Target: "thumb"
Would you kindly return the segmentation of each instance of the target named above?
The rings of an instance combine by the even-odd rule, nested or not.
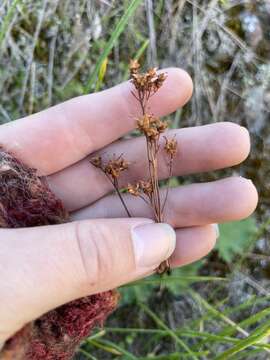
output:
[[[102,219],[71,222],[67,224],[21,229],[0,229],[0,271],[1,275],[0,282],[1,301],[0,306],[0,333],[9,330],[11,334],[23,325],[44,313],[65,303],[84,296],[108,290],[152,273],[160,263],[171,255],[175,247],[175,232],[168,224],[157,224],[147,219],[136,219]]]

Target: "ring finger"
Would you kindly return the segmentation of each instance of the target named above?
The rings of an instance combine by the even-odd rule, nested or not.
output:
[[[256,189],[250,180],[245,179],[241,177],[231,177],[226,179],[205,183],[187,185],[170,189],[166,204],[164,210],[164,220],[175,228],[206,225],[207,224],[238,220],[249,216],[256,208],[258,197]],[[115,218],[126,217],[127,215],[119,199],[114,195],[110,195],[103,198],[92,205],[72,213],[72,219],[77,220],[93,218]],[[153,218],[153,212],[151,208],[140,199],[128,194],[123,194],[124,200],[133,217],[140,217]],[[161,198],[165,198],[166,189],[161,190]]]
[[[246,158],[249,152],[250,146],[249,136],[247,130],[233,123],[218,123],[205,126],[175,130],[170,131],[169,136],[176,136],[178,144],[178,149],[173,164],[173,175],[181,175],[214,170],[238,164]],[[102,197],[112,190],[112,186],[101,171],[95,168],[89,164],[89,158],[85,159],[49,177],[49,184],[56,195],[61,198],[68,210],[73,211],[88,205]],[[124,154],[125,159],[130,163],[129,169],[120,176],[120,186],[125,187],[129,181],[131,183],[144,179],[148,175],[147,166],[147,159],[145,145],[145,141],[143,137],[133,139],[120,141],[110,145],[102,151],[106,158],[115,155]],[[168,171],[167,164],[168,160],[163,151],[159,152],[159,177],[164,178],[168,177]]]

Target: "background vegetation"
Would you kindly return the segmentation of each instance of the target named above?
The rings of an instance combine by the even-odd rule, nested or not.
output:
[[[177,127],[200,125],[205,123],[230,120],[248,127],[252,136],[252,154],[243,166],[229,170],[179,179],[174,182],[206,181],[236,173],[251,178],[257,185],[260,195],[260,203],[255,217],[235,224],[225,224],[221,226],[221,237],[215,251],[202,261],[174,272],[172,276],[162,279],[154,277],[122,289],[122,300],[120,308],[113,314],[103,330],[98,330],[83,345],[76,355],[76,359],[169,359],[270,359],[270,309],[269,305],[270,287],[269,240],[270,218],[270,118],[270,56],[270,1],[239,0],[99,0],[2,0],[0,6],[0,119],[1,123],[35,112],[74,96],[108,87],[127,78],[127,63],[129,58],[138,56],[145,65],[172,66],[183,67],[191,73],[195,86],[194,96],[189,105],[171,116],[172,126]]]

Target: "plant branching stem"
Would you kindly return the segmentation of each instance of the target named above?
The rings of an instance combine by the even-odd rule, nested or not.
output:
[[[173,160],[172,156],[171,156],[169,164],[169,172],[168,181],[166,189],[166,193],[162,207],[162,214],[164,211],[164,209],[166,205],[168,197],[170,187],[169,186],[169,182],[172,175],[172,170]]]
[[[121,202],[129,218],[130,217],[131,219],[131,215],[123,198],[121,193],[119,189],[118,181],[116,178],[114,181],[114,187],[116,191],[118,196],[119,196]]]
[[[128,217],[130,218],[132,217],[130,212],[129,211],[125,202],[121,193],[119,189],[119,186],[117,178],[116,178],[113,180],[111,179],[109,175],[104,172],[104,173],[113,186],[123,206],[126,212]]]

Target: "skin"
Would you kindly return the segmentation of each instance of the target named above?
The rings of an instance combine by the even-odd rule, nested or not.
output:
[[[126,195],[126,202],[135,218],[127,219],[118,198],[111,194],[111,185],[100,171],[89,164],[87,156],[102,150],[106,155],[121,154],[131,163],[130,170],[121,177],[121,186],[145,177],[146,159],[142,139],[118,140],[134,128],[136,118],[141,112],[130,92],[132,85],[127,82],[102,92],[76,98],[31,116],[0,126],[0,144],[28,165],[37,169],[40,175],[48,176],[49,185],[71,213],[72,220],[69,224],[23,229],[0,229],[0,256],[0,342],[5,340],[25,324],[57,306],[77,298],[109,289],[151,274],[156,267],[141,268],[137,266],[130,232],[136,225],[152,224],[151,213],[141,200]],[[165,242],[147,242],[158,261],[162,261],[170,255],[170,262],[174,268],[197,260],[206,255],[214,246],[217,236],[213,223],[243,219],[255,210],[257,203],[257,191],[250,180],[235,176],[213,182],[187,185],[171,189],[165,211],[165,221],[175,229],[176,243],[170,242],[170,250]],[[174,164],[174,175],[183,175],[225,168],[241,163],[249,155],[250,145],[248,130],[233,123],[217,123],[199,127],[173,130],[172,134],[176,134],[179,147]],[[183,106],[192,96],[192,81],[187,73],[177,68],[166,69],[168,77],[164,85],[156,95],[151,98],[151,109],[156,116],[164,116]],[[166,178],[165,157],[160,154],[160,178]],[[153,225],[158,239],[161,233],[157,225]]]

